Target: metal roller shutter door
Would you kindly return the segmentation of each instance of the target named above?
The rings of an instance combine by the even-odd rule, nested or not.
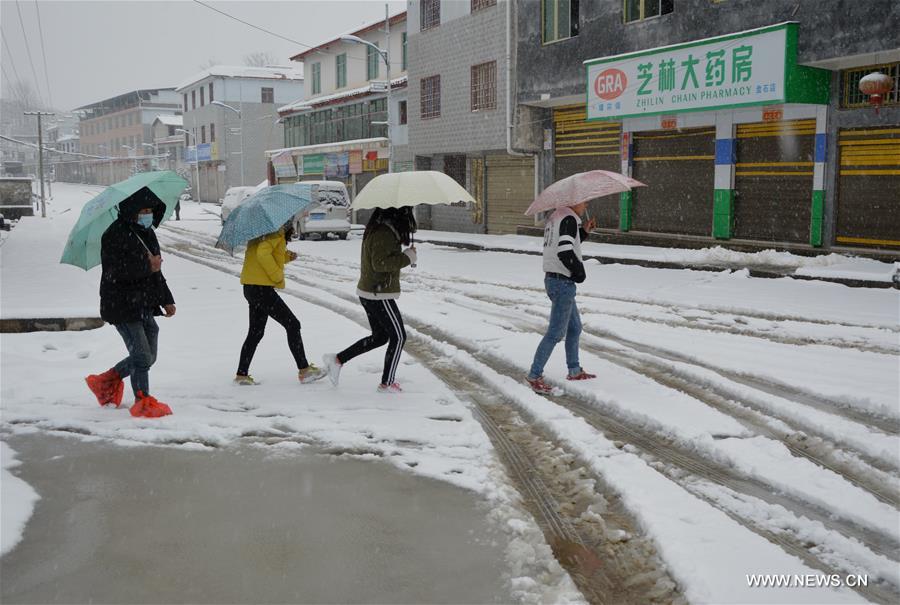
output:
[[[633,176],[647,185],[633,190],[632,228],[637,231],[644,231],[690,235],[710,236],[712,231],[714,184],[715,128],[699,128],[674,131],[660,131],[633,133],[634,155]]]
[[[737,126],[737,161],[735,168],[734,237],[740,239],[805,243],[809,242],[812,197],[815,134],[815,120],[788,121],[745,124]]]
[[[843,129],[839,134],[840,163],[836,228],[836,242],[842,245],[883,246],[900,247],[900,125],[886,128],[868,129]]]
[[[554,180],[559,180],[576,173],[599,169],[617,172],[621,171],[620,139],[621,135],[621,124],[613,122],[586,122],[586,111],[584,105],[555,109],[553,113],[554,140]],[[596,219],[598,227],[616,229],[619,223],[619,207],[618,196],[607,196],[589,202],[589,214]]]
[[[502,155],[486,157],[487,197],[486,201],[487,225],[489,233],[504,234],[515,233],[518,226],[534,226],[534,219],[523,214],[534,198],[534,161],[530,158],[519,158]]]

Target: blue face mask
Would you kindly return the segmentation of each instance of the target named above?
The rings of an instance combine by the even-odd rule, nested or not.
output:
[[[146,229],[151,228],[153,223],[153,213],[149,214],[138,214],[137,219],[137,223]]]

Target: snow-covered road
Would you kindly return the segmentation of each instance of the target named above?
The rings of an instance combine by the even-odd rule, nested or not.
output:
[[[63,430],[120,440],[219,447],[243,438],[274,444],[316,442],[356,455],[386,457],[401,467],[462,485],[495,500],[512,526],[534,539],[534,525],[518,504],[530,513],[558,560],[590,601],[723,602],[892,602],[900,598],[900,382],[900,298],[895,290],[853,289],[831,283],[751,279],[742,270],[717,273],[591,264],[578,300],[584,323],[581,363],[599,378],[587,383],[566,383],[561,345],[549,362],[546,376],[565,391],[559,397],[539,397],[521,383],[549,311],[537,257],[420,244],[418,268],[404,272],[400,307],[409,327],[408,357],[399,375],[408,393],[387,402],[371,393],[381,356],[373,354],[347,365],[338,391],[316,384],[296,407],[296,385],[288,383],[280,336],[265,339],[253,372],[266,383],[248,395],[225,386],[246,324],[236,277],[242,262],[212,247],[219,223],[212,209],[193,205],[158,232],[168,258],[165,270],[180,305],[177,320],[163,326],[159,383],[176,405],[176,422],[139,424],[87,406],[86,394],[66,395],[86,368],[114,361],[105,351],[118,351],[117,336],[104,329],[85,334],[3,336],[3,426],[5,430]],[[358,273],[359,237],[346,241],[292,242],[299,259],[288,268],[287,298],[304,324],[304,337],[311,354],[336,351],[364,333],[365,318],[354,294]],[[526,556],[510,551],[511,566],[529,562],[518,574],[518,596],[560,600],[569,590],[545,555]],[[763,588],[750,587],[749,574],[865,575],[869,586]],[[16,373],[41,359],[53,376],[34,390]]]

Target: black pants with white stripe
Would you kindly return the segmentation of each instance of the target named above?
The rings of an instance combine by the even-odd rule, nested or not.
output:
[[[387,350],[385,356],[384,368],[381,380],[382,384],[389,385],[395,382],[395,376],[401,353],[406,340],[406,334],[402,318],[395,300],[389,299],[379,300],[359,299],[367,315],[372,331],[371,335],[358,341],[337,355],[338,360],[342,365],[362,354],[387,344]]]

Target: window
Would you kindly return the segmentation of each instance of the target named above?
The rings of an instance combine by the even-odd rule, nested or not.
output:
[[[311,94],[315,95],[321,93],[321,63],[313,63],[312,66],[312,73]]]
[[[202,126],[201,127],[201,144],[205,144],[206,142],[206,126],[204,125]]]
[[[186,112],[188,111],[188,98],[187,93],[183,93],[183,111]]]
[[[579,0],[541,0],[542,14],[542,40],[544,44],[577,36],[579,29]]]
[[[192,110],[196,109],[196,90],[192,90],[191,92],[192,104]]]
[[[262,87],[261,90],[261,103],[266,104],[274,104],[274,88],[270,87]]]
[[[655,17],[673,12],[674,8],[674,0],[624,0],[624,20],[626,23]]]
[[[443,167],[443,172],[452,178],[463,187],[466,187],[466,155],[448,155],[444,156]]]
[[[471,12],[473,12],[496,5],[496,0],[471,0]]]
[[[335,60],[336,78],[336,88],[342,88],[347,86],[347,60],[346,53],[343,53],[336,56]]]
[[[407,125],[407,101],[401,101],[398,103],[399,125]]]
[[[201,86],[199,90],[200,94],[200,105],[201,107],[205,105],[205,88]]]
[[[440,116],[440,75],[420,79],[420,115],[422,119],[428,119]]]
[[[213,123],[211,124],[210,125],[210,143],[215,142],[215,124]]]
[[[848,70],[842,70],[841,75],[841,108],[867,107],[869,103],[868,96],[859,91],[859,82],[861,78],[870,73],[878,71],[891,77],[894,82],[892,91],[883,96],[883,105],[900,105],[900,62],[896,63],[870,66]]]
[[[209,92],[209,100],[211,104],[214,101],[213,84],[211,81],[208,86]]]
[[[379,62],[380,56],[378,51],[374,48],[370,46],[366,46],[367,52],[366,58],[367,62],[367,80],[372,80],[378,78],[379,72]]]
[[[420,3],[420,30],[423,31],[438,26],[440,23],[440,6],[441,0],[422,0]]]
[[[401,70],[406,71],[408,67],[408,55],[407,51],[408,41],[408,37],[406,32],[401,33]]]
[[[470,95],[471,103],[471,111],[487,110],[496,108],[496,60],[471,67]]]

